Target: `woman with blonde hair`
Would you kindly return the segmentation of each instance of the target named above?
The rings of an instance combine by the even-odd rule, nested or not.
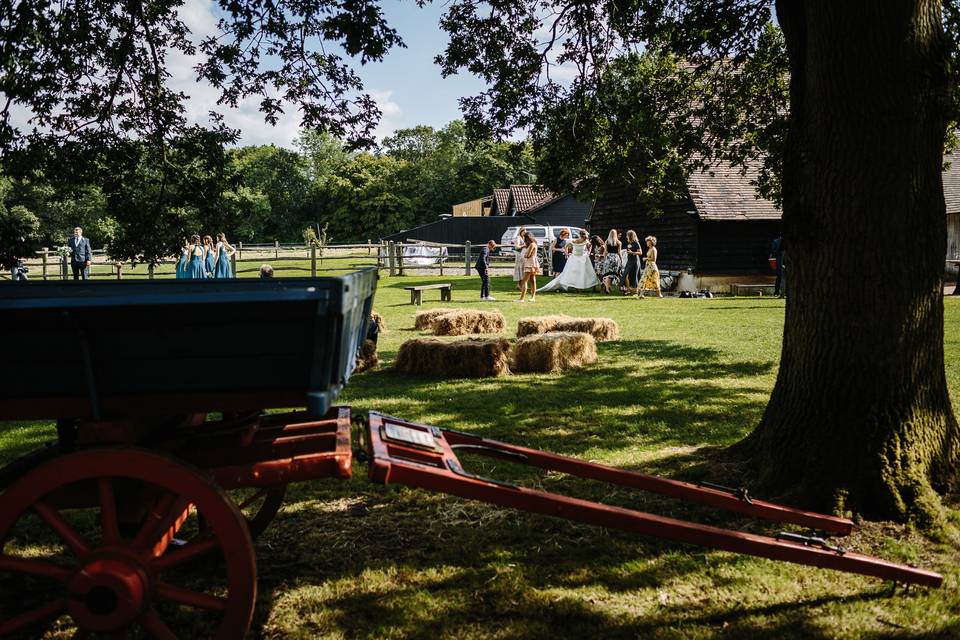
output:
[[[643,294],[645,289],[654,289],[657,293],[657,297],[663,298],[660,285],[660,274],[656,263],[658,254],[656,246],[657,240],[655,236],[646,236],[645,241],[647,246],[646,263],[637,293],[637,297],[641,299],[645,297]]]
[[[218,256],[214,278],[225,279],[233,278],[234,276],[230,259],[234,254],[236,250],[228,243],[224,233],[217,233],[217,239],[216,252]]]
[[[203,235],[203,245],[205,258],[204,260],[206,276],[208,278],[213,278],[215,273],[216,255],[214,248],[212,236],[207,235]]]
[[[622,265],[620,253],[622,246],[616,229],[611,229],[604,245],[604,257],[600,272],[601,274],[605,274],[603,278],[602,286],[604,293],[610,293],[611,290],[612,278],[610,274],[616,274],[620,272]]]
[[[519,301],[524,303],[528,283],[531,283],[531,293],[530,302],[535,302],[536,290],[536,276],[542,273],[540,263],[538,252],[538,244],[532,234],[527,231],[524,238],[525,246],[523,252],[523,279],[521,282],[521,295]]]

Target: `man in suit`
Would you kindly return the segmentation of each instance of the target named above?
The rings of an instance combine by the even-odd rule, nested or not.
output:
[[[73,237],[69,239],[68,244],[71,254],[71,261],[74,280],[86,280],[89,276],[89,269],[92,259],[92,249],[89,240],[82,235],[82,229],[79,227],[75,227]]]
[[[475,264],[477,272],[481,279],[481,300],[489,301],[496,300],[490,294],[490,282],[489,271],[490,257],[492,252],[497,246],[494,240],[489,240],[483,248]]]

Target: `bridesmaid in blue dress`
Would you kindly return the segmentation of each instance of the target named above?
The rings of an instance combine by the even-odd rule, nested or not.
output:
[[[224,233],[220,233],[216,236],[218,241],[216,246],[218,255],[215,273],[215,278],[221,279],[234,278],[230,259],[235,253],[235,248],[227,242]]]
[[[175,275],[176,279],[182,279],[186,277],[186,267],[188,260],[188,243],[186,238],[183,238],[180,250],[180,256],[175,268]]]
[[[214,249],[213,240],[208,234],[203,237],[203,245],[205,257],[205,272],[207,278],[213,278],[215,273],[215,266],[217,254]]]
[[[186,273],[185,277],[188,279],[206,279],[204,263],[204,252],[199,235],[194,235],[191,239],[191,245],[189,245],[189,251],[190,259],[186,267]]]

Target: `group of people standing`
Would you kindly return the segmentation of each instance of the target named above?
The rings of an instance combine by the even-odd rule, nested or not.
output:
[[[643,298],[646,290],[654,290],[658,297],[662,297],[657,259],[656,236],[648,236],[644,239],[645,249],[632,229],[626,233],[627,245],[623,246],[615,229],[610,231],[605,241],[598,236],[590,237],[583,233],[573,240],[569,229],[562,229],[552,246],[551,261],[555,278],[539,291],[578,289],[590,289],[599,284],[605,293],[611,293],[612,274],[621,274],[623,294]],[[527,289],[531,288],[530,300],[534,302],[537,290],[536,276],[542,273],[538,251],[539,247],[535,237],[524,228],[520,228],[514,240],[516,254],[513,279],[521,293],[520,301],[525,301]],[[626,250],[626,265],[620,255]]]
[[[598,236],[594,236],[591,242],[594,248],[593,257],[595,264],[599,264],[597,271],[601,274],[619,273],[622,263],[621,251],[626,251],[626,263],[623,267],[622,288],[624,295],[633,295],[638,298],[644,298],[644,290],[655,290],[658,297],[663,297],[660,285],[660,276],[657,264],[658,251],[656,247],[657,241],[655,236],[648,236],[644,239],[645,249],[639,241],[638,235],[632,230],[626,232],[626,246],[622,246],[617,229],[611,229],[605,242]],[[605,293],[611,292],[612,276],[606,275],[602,284]]]
[[[531,292],[530,301],[535,302],[537,290],[536,276],[542,274],[541,264],[539,254],[539,245],[532,233],[521,227],[514,239],[514,247],[516,251],[514,270],[514,278],[521,293],[519,301],[524,303],[526,295],[529,285]]]
[[[236,250],[227,241],[223,233],[218,233],[216,243],[208,234],[202,237],[194,235],[188,240],[184,238],[180,257],[176,266],[176,278],[181,279],[233,278],[234,276],[230,258],[234,255]]]

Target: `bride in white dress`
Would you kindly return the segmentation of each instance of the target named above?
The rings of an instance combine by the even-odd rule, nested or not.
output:
[[[582,234],[578,239],[571,242],[572,251],[562,272],[544,286],[539,288],[540,292],[555,290],[582,289],[589,289],[599,284],[599,280],[587,254],[588,236]]]

